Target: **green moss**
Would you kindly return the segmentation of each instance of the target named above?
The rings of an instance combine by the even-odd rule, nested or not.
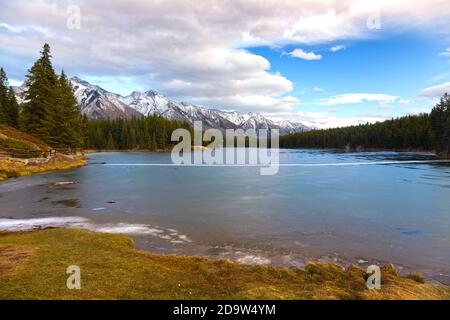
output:
[[[48,229],[32,232],[0,234],[0,263],[0,286],[0,299],[450,299],[450,293],[447,287],[420,283],[389,273],[384,275],[382,290],[368,290],[365,285],[363,269],[352,267],[344,271],[340,266],[328,264],[316,264],[307,266],[304,270],[241,265],[225,261],[217,261],[192,257],[183,257],[171,255],[159,255],[136,250],[128,237],[120,235],[93,233],[81,230],[59,229]],[[81,269],[81,290],[70,290],[66,288],[66,268],[70,265],[78,265]]]

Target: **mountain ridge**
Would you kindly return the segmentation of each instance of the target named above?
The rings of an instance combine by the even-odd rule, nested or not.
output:
[[[108,91],[97,85],[92,84],[75,76],[70,78],[73,89],[74,95],[78,103],[81,112],[91,119],[106,119],[129,118],[139,116],[143,116],[158,115],[170,120],[186,121],[192,125],[194,121],[202,121],[203,129],[213,128],[222,130],[231,129],[254,129],[257,131],[261,129],[279,129],[281,135],[309,130],[311,129],[299,122],[292,122],[288,120],[276,121],[269,119],[258,113],[251,112],[245,113],[234,111],[225,111],[217,109],[210,109],[185,102],[177,102],[172,100],[156,91],[152,90],[144,91],[133,91],[130,95],[124,96]],[[15,87],[16,94],[19,102],[25,102],[20,93],[25,89],[23,84],[21,87]]]

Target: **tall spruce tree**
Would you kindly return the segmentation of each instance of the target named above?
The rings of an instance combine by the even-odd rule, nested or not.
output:
[[[449,153],[450,151],[450,96],[446,93],[441,99],[439,103],[433,108],[430,114],[431,130],[432,131],[434,144],[437,151]]]
[[[50,48],[48,44],[44,44],[41,56],[34,64],[28,72],[24,97],[27,102],[23,106],[21,116],[21,126],[23,130],[39,138],[54,147],[68,147],[72,148],[84,145],[84,138],[85,130],[84,121],[77,106],[77,102],[74,96],[70,82],[63,71],[58,78],[53,68],[51,60]]]
[[[7,121],[4,110],[2,102],[0,100],[0,124],[4,124],[8,122]]]
[[[13,89],[9,85],[8,79],[6,73],[3,68],[0,68],[0,123],[2,123],[12,127],[17,127],[18,123],[19,107]]]
[[[12,87],[9,87],[7,98],[8,104],[6,110],[8,117],[8,125],[15,128],[18,128],[19,122],[19,105],[15,96],[15,95],[14,91]]]
[[[41,52],[41,56],[34,64],[28,72],[26,83],[26,89],[24,93],[24,97],[27,102],[23,105],[22,116],[22,122],[21,126],[24,131],[33,135],[48,143],[52,142],[49,123],[53,121],[56,110],[56,106],[58,93],[57,85],[58,79],[52,65],[50,51],[50,47],[46,42]]]
[[[63,70],[57,81],[56,90],[56,101],[52,112],[48,113],[44,121],[44,125],[47,126],[49,134],[49,144],[56,147],[66,148],[67,147],[72,148],[83,145],[83,140],[82,119],[81,114],[77,106],[77,102],[73,94],[71,85]]]
[[[8,84],[8,79],[5,72],[3,68],[0,68],[0,123],[4,124],[8,124],[9,123],[8,110],[8,94],[7,90]]]

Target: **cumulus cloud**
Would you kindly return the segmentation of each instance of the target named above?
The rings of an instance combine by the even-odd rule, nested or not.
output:
[[[379,10],[382,14],[383,29],[402,27],[448,31],[448,13],[450,9],[450,2],[446,0],[415,1],[411,0],[391,1],[328,0],[320,1],[309,0],[225,1],[172,0],[168,1],[118,0],[108,2],[97,0],[24,0],[20,1],[2,1],[0,13],[0,55],[10,58],[3,61],[11,78],[18,79],[23,77],[44,42],[51,43],[55,65],[73,75],[122,79],[155,89],[176,99],[201,100],[209,107],[243,109],[258,111],[285,112],[292,109],[295,102],[290,96],[294,85],[286,76],[272,72],[268,59],[247,50],[251,46],[261,45],[281,48],[286,45],[299,46],[314,44],[338,43],[345,40],[371,38],[374,32],[366,27],[367,18]],[[67,29],[68,7],[74,5],[81,9],[81,29]],[[305,52],[307,58],[319,55]]]
[[[446,82],[439,85],[433,86],[426,88],[422,91],[420,95],[423,97],[432,98],[437,98],[441,97],[446,93],[450,93],[450,82]]]
[[[307,60],[320,60],[322,57],[322,55],[318,54],[313,53],[315,52],[306,52],[302,49],[301,48],[297,48],[287,54],[289,55],[296,58]]]
[[[383,104],[388,103],[392,103],[398,100],[399,97],[386,94],[374,93],[345,93],[347,94],[342,94],[329,97],[320,101],[320,105],[334,105],[355,104],[359,104],[365,102],[377,102]]]

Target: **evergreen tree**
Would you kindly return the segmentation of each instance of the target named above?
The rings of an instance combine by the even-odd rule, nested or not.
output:
[[[6,73],[3,68],[0,68],[0,122],[9,126],[17,128],[18,123],[19,107],[13,89],[9,86],[8,79]]]
[[[0,103],[0,124],[8,123],[7,122],[7,121],[3,107],[1,100]]]
[[[76,104],[76,101],[73,95],[71,86],[63,70],[57,81],[56,88],[56,100],[52,112],[49,112],[44,120],[43,124],[48,128],[49,136],[48,143],[53,146],[63,148],[80,146],[82,143],[80,128],[81,130],[81,116]]]
[[[23,105],[22,116],[22,127],[24,131],[37,137],[46,142],[52,143],[49,123],[55,119],[58,90],[57,89],[57,78],[51,62],[50,48],[48,44],[44,44],[41,56],[34,64],[28,72],[26,83],[26,90],[23,95],[28,102]]]
[[[112,133],[110,131],[108,134],[108,138],[106,144],[106,149],[110,150],[114,150],[115,149],[115,145]]]
[[[132,127],[129,132],[129,134],[127,138],[127,147],[130,149],[134,149],[136,146],[137,141],[136,130]]]
[[[434,145],[437,151],[442,152],[450,152],[450,96],[446,93],[441,99],[439,103],[433,108],[430,115],[431,129],[433,137]]]
[[[152,134],[152,138],[150,146],[150,150],[154,151],[158,148],[157,147],[156,137],[154,133]]]
[[[83,146],[86,148],[91,148],[90,143],[88,136],[88,119],[86,115],[84,114],[83,113],[81,120],[81,126],[80,133],[81,131],[82,142],[81,146]]]
[[[73,147],[81,146],[83,143],[82,119],[81,113],[77,105],[77,101],[73,94],[73,89],[68,79],[63,70],[58,80],[58,103],[61,121],[63,125],[59,135],[62,146]]]
[[[8,95],[7,91],[8,83],[8,79],[6,75],[6,73],[3,68],[0,68],[0,123],[4,124],[8,124],[9,123],[8,110]]]
[[[77,106],[77,102],[74,96],[70,82],[63,71],[58,78],[53,68],[51,60],[50,48],[48,44],[44,44],[41,56],[34,64],[28,72],[26,83],[27,88],[24,93],[24,97],[27,101],[23,106],[20,120],[21,128],[28,133],[34,135],[54,147],[58,147],[71,148],[85,145],[86,119],[83,119]],[[10,115],[16,115],[14,103],[11,103]]]
[[[7,98],[8,104],[7,109],[8,121],[9,119],[8,125],[15,128],[18,128],[19,120],[19,105],[15,96],[15,95],[14,91],[12,87],[9,87]]]

